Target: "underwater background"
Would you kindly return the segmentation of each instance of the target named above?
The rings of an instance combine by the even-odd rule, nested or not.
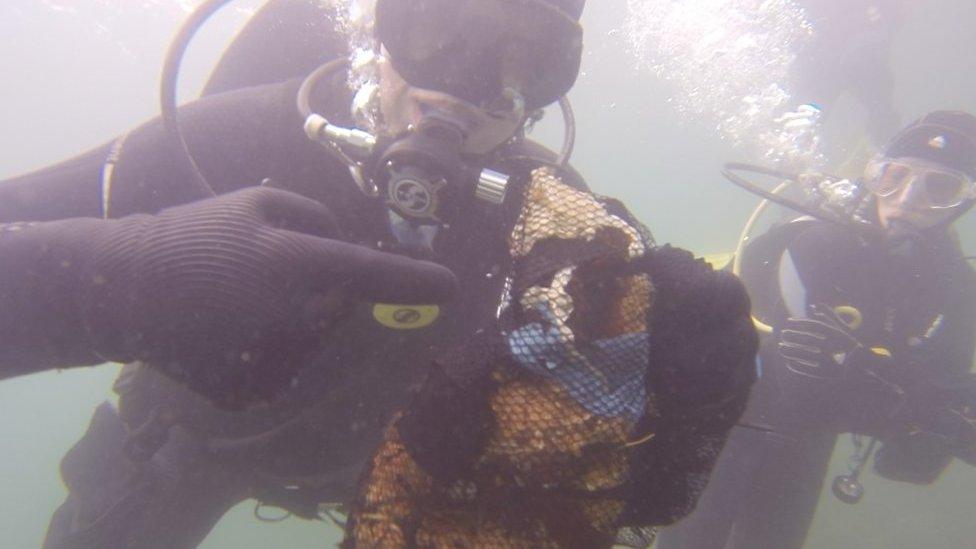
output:
[[[759,67],[739,64],[731,54],[697,56],[689,49],[666,65],[650,57],[653,48],[640,48],[640,14],[665,1],[589,0],[583,18],[586,45],[581,75],[570,97],[576,107],[577,139],[573,161],[595,191],[622,199],[658,239],[705,254],[732,251],[743,224],[759,200],[725,181],[719,173],[724,161],[757,161],[755,148],[729,138],[710,115],[735,106],[740,98],[700,96],[708,82],[691,85],[677,74],[683,70],[709,74],[708,67],[732,79],[754,77]],[[198,2],[189,0],[3,0],[0,4],[0,179],[43,167],[100,144],[157,113],[159,74],[165,49],[180,22]],[[0,382],[0,494],[6,501],[0,516],[0,549],[39,547],[51,513],[66,494],[58,474],[59,459],[83,432],[96,405],[108,397],[118,365],[37,374]],[[826,486],[806,545],[807,549],[846,548],[974,547],[976,532],[971,494],[976,493],[976,470],[956,460],[933,486],[917,486],[884,480],[867,470],[863,478],[867,495],[853,507],[835,500]],[[961,109],[976,113],[976,3],[971,0],[928,0],[919,4],[899,27],[892,53],[896,104],[905,122],[934,109]],[[328,524],[291,519],[269,525],[253,518],[253,501],[232,510],[202,545],[204,549],[331,546],[340,538],[338,529]],[[209,21],[191,47],[181,82],[182,98],[194,98],[222,49],[261,1],[239,0]],[[827,167],[837,167],[857,151],[865,113],[850,97],[826,106],[823,139],[829,149]],[[558,113],[552,112],[532,136],[557,149],[562,130]],[[976,211],[956,224],[968,255],[976,254]],[[702,0],[707,7],[747,11],[752,5],[783,6],[790,2],[731,0]],[[840,438],[827,477],[844,472],[851,447],[847,435]],[[692,40],[705,23],[664,29]],[[691,93],[705,98],[698,113],[682,108]],[[794,96],[794,103],[818,100]]]

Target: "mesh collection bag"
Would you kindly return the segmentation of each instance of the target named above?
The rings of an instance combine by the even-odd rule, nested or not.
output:
[[[652,526],[670,523],[691,511],[730,429],[742,413],[753,377],[757,339],[750,320],[748,300],[738,280],[673,247],[654,247],[651,238],[618,203],[564,185],[550,169],[536,169],[522,190],[517,219],[509,232],[507,281],[495,322],[437,361],[413,402],[395,418],[363,474],[347,530],[347,547],[608,547],[618,540],[633,546],[650,545]]]

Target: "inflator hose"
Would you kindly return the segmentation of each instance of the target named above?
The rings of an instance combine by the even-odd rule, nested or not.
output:
[[[202,198],[217,196],[194,160],[186,141],[179,121],[177,103],[177,87],[181,62],[190,41],[205,21],[231,0],[205,0],[191,14],[178,31],[167,51],[160,82],[160,106],[163,125],[176,153],[182,156],[195,186],[199,189]]]

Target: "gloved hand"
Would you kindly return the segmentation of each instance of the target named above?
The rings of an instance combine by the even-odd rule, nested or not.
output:
[[[340,232],[330,212],[318,202],[287,192],[266,188],[252,188],[165,210],[156,215],[138,215],[98,224],[81,236],[90,248],[90,261],[85,271],[80,307],[95,349],[104,358],[118,361],[142,359],[226,407],[237,407],[255,399],[267,398],[289,383],[301,357],[328,335],[329,327],[349,300],[407,303],[435,303],[447,301],[456,293],[457,282],[450,270],[434,264],[385,253],[337,240]]]
[[[872,350],[852,335],[852,328],[828,306],[811,305],[809,318],[789,318],[777,332],[777,351],[785,368],[777,384],[784,405],[781,419],[805,428],[828,429],[874,434],[888,422],[891,413],[901,401],[900,387],[888,379],[893,372],[891,358],[882,349]]]
[[[862,356],[865,346],[850,334],[850,328],[827,307],[812,305],[810,318],[789,318],[778,332],[777,348],[788,369],[798,374],[818,379],[840,379],[848,375],[849,366],[854,356]]]

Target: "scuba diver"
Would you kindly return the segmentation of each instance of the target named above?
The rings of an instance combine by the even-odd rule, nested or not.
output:
[[[904,0],[860,0],[853,2],[836,2],[825,0],[803,0],[798,3],[805,10],[813,30],[812,40],[799,51],[794,67],[795,97],[801,101],[823,106],[831,105],[843,92],[851,93],[867,113],[866,131],[872,142],[879,147],[900,125],[900,116],[894,105],[893,89],[894,77],[890,66],[891,44],[906,7]]]
[[[64,163],[0,183],[4,376],[118,360],[127,362],[115,385],[119,403],[98,406],[87,431],[62,461],[61,474],[70,494],[51,520],[44,547],[196,547],[229,508],[249,498],[284,511],[306,519],[331,518],[332,503],[351,507],[350,545],[384,545],[373,496],[395,486],[389,479],[421,478],[430,491],[464,482],[474,490],[443,489],[429,500],[495,517],[492,541],[525,539],[529,519],[533,545],[651,544],[649,526],[673,522],[690,510],[731,427],[745,409],[758,341],[739,280],[669,246],[659,246],[619,203],[593,195],[568,163],[572,140],[557,155],[526,139],[525,127],[569,91],[578,74],[582,49],[581,0],[377,0],[372,27],[342,28],[335,10],[309,0],[270,0],[251,20],[223,56],[199,100],[175,109],[175,83],[183,48],[201,23],[228,0],[202,3],[177,36],[163,72],[163,115],[105,145]],[[459,525],[411,500],[408,524],[391,527],[418,545]],[[406,448],[408,474],[384,477],[390,445]],[[493,506],[495,489],[530,506],[521,517]]]
[[[813,517],[838,433],[852,433],[855,449],[848,473],[836,476],[831,487],[834,495],[844,503],[856,504],[865,494],[858,476],[873,455],[875,472],[886,478],[920,484],[933,483],[954,457],[976,465],[976,377],[971,372],[976,342],[976,274],[961,250],[951,225],[976,204],[976,117],[960,111],[934,111],[900,131],[867,166],[858,186],[822,178],[820,188],[848,198],[823,207],[817,219],[808,215],[777,226],[746,243],[738,270],[751,295],[756,318],[766,333],[760,354],[760,375],[741,425],[734,430],[696,511],[679,524],[660,533],[662,549],[751,547],[801,548]],[[831,214],[846,208],[846,220]]]

